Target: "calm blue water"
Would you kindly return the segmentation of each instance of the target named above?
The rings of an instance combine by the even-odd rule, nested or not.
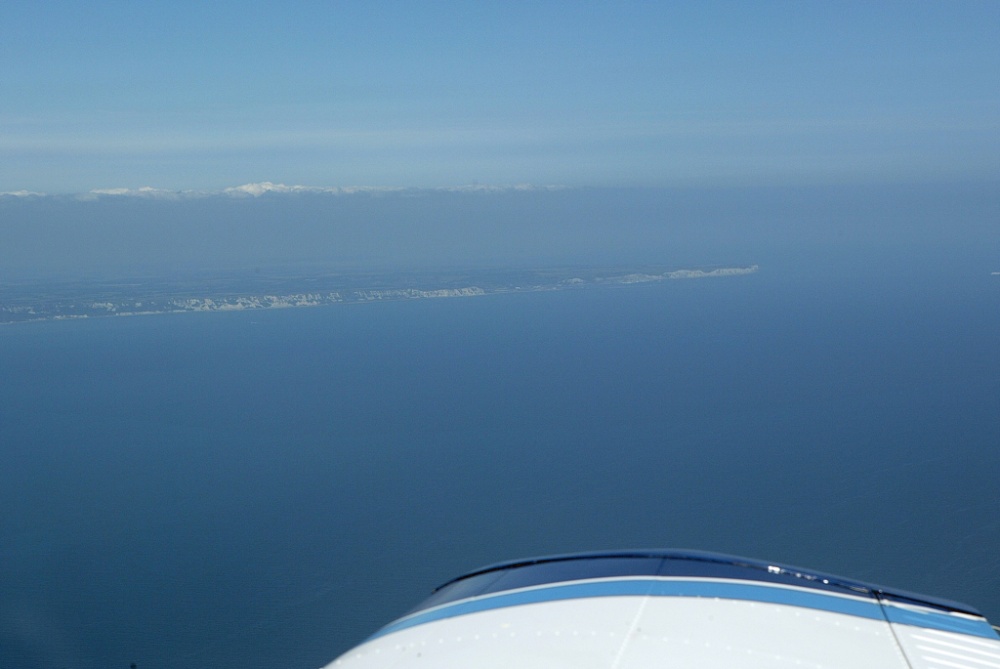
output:
[[[690,547],[768,558],[967,601],[1000,620],[1000,493],[1000,281],[957,265],[934,274],[874,270],[850,275],[768,272],[749,277],[616,288],[237,314],[203,314],[25,325],[0,330],[0,668],[82,668],[319,667],[456,574],[484,563],[528,555],[616,547]]]

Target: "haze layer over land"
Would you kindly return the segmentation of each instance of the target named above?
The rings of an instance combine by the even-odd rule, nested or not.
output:
[[[504,188],[357,190],[246,187],[216,193],[145,191],[74,196],[0,195],[0,282],[136,278],[180,278],[260,271],[306,275],[319,272],[506,268],[535,270],[553,266],[614,267],[650,265],[672,269],[763,264],[780,257],[806,263],[815,254],[839,253],[845,258],[844,273],[852,271],[851,263],[905,262],[925,262],[928,254],[968,253],[970,263],[986,263],[979,271],[994,271],[1000,199],[992,182],[971,183],[779,188],[581,188],[513,187]]]

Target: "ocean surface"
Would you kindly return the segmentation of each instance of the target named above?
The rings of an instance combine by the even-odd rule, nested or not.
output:
[[[439,582],[483,564],[523,556],[620,547],[687,547],[771,559],[968,602],[1000,621],[1000,277],[961,261],[931,269],[872,264],[840,274],[838,268],[762,262],[758,275],[550,292],[254,312],[173,315],[17,325],[0,331],[0,669],[179,669],[187,667],[315,669],[428,595]]]

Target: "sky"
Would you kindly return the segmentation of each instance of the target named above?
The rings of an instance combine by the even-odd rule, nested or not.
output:
[[[465,184],[533,184],[583,186],[766,185],[995,180],[1000,172],[1000,2],[485,2],[162,2],[10,0],[0,24],[0,191],[60,194],[110,188],[218,189],[259,181],[316,186],[444,187]]]

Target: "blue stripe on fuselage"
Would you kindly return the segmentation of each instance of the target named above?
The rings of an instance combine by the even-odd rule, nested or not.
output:
[[[421,612],[391,623],[374,634],[372,639],[414,626],[463,615],[496,609],[553,601],[616,596],[645,596],[715,598],[782,604],[826,611],[879,620],[885,619],[876,600],[830,595],[819,592],[760,585],[755,583],[714,580],[680,580],[640,578],[589,581],[555,584],[464,600]]]
[[[463,600],[420,612],[391,623],[374,634],[369,640],[427,623],[479,612],[538,603],[600,597],[643,596],[669,597],[710,598],[769,603],[824,611],[874,620],[881,620],[995,639],[996,635],[986,622],[956,618],[950,614],[931,611],[914,614],[890,605],[883,606],[874,598],[832,595],[823,592],[737,581],[640,578],[629,578],[552,584]]]

